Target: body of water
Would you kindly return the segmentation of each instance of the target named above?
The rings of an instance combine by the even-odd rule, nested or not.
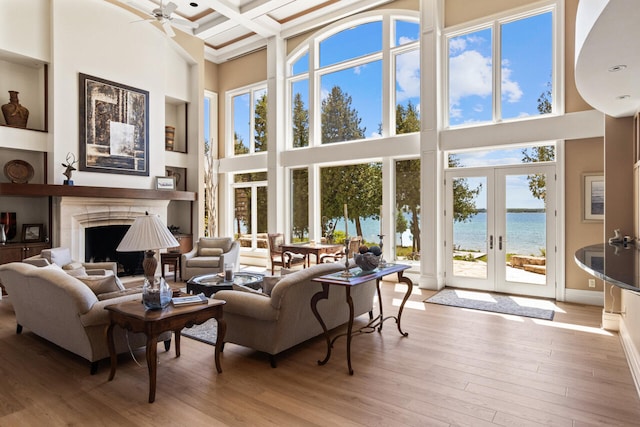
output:
[[[507,218],[506,253],[512,253],[524,255],[541,255],[540,250],[545,248],[546,236],[546,214],[542,212],[507,212]],[[485,212],[480,212],[465,223],[454,223],[454,246],[462,250],[471,250],[483,252],[487,252],[487,221]]]

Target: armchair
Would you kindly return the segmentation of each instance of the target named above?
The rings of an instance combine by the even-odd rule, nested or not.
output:
[[[215,273],[224,271],[224,265],[234,263],[234,269],[237,270],[239,265],[239,257],[240,243],[229,238],[212,238],[200,237],[191,251],[181,255],[181,276],[184,281],[188,280],[194,276],[198,275]]]
[[[345,249],[344,246],[341,250],[332,254],[325,254],[320,257],[319,263],[335,262],[341,259],[345,256]],[[350,253],[346,254],[349,259],[355,254],[359,252],[359,248],[362,243],[362,236],[358,236],[349,239],[349,252]]]
[[[304,264],[306,260],[305,255],[293,253],[287,251],[283,252],[282,247],[284,243],[284,237],[282,233],[272,233],[268,235],[268,239],[269,253],[271,265],[271,274],[273,275],[275,270],[275,266],[290,268],[294,265],[300,264]]]

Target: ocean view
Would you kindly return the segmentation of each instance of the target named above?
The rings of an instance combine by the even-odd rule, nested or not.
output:
[[[545,247],[545,212],[507,212],[507,234],[506,238],[507,244],[506,252],[527,255],[540,255],[540,249]],[[459,249],[486,252],[487,248],[486,212],[480,212],[468,222],[462,223],[454,223],[454,246]]]

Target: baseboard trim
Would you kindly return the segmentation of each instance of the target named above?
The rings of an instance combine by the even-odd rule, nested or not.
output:
[[[640,354],[634,345],[625,323],[624,316],[620,322],[619,337],[634,381],[638,395],[640,396]]]
[[[576,289],[565,289],[565,302],[567,302],[604,307],[604,293],[601,291],[575,290]]]

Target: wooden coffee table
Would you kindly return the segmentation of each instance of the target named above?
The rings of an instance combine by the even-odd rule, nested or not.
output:
[[[222,372],[220,360],[220,353],[226,330],[226,323],[223,318],[223,306],[226,301],[218,300],[208,300],[208,304],[199,304],[187,306],[175,307],[171,304],[162,310],[146,310],[143,304],[139,301],[132,301],[106,306],[110,316],[110,323],[107,334],[111,365],[111,369],[108,381],[113,380],[116,371],[117,359],[113,335],[113,328],[117,325],[129,331],[145,333],[147,337],[146,350],[146,357],[149,376],[149,403],[154,402],[155,398],[157,366],[157,350],[158,336],[162,333],[168,331],[174,331],[176,357],[180,357],[180,338],[182,329],[203,323],[214,317],[218,323],[215,350],[215,363],[218,374]]]

